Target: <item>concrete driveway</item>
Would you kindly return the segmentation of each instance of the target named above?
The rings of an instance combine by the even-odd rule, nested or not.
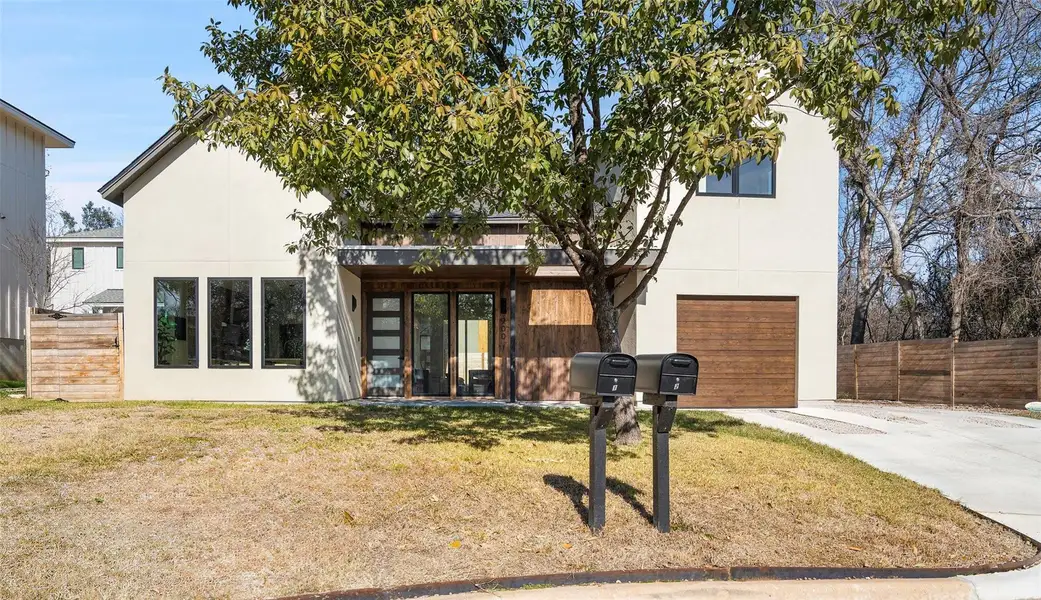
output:
[[[1037,540],[1041,540],[1041,420],[998,414],[874,404],[822,402],[804,402],[795,410],[734,410],[725,412],[738,418],[798,434],[848,453],[883,470],[901,475],[939,491],[964,505]],[[1027,570],[1001,574],[967,577],[981,600],[1041,598],[1041,566]]]

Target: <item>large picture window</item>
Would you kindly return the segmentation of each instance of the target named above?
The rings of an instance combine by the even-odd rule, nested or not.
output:
[[[251,282],[250,278],[230,278],[226,279],[209,279],[209,366],[216,368],[249,368],[252,364]]]
[[[747,160],[732,171],[720,177],[709,177],[704,180],[704,188],[698,193],[712,195],[773,197],[775,193],[775,165],[771,158],[767,157],[758,163],[753,159]]]
[[[160,367],[174,367],[189,368],[198,367],[198,278],[155,278],[154,283],[155,321],[155,366]]]
[[[263,278],[262,283],[263,326],[263,358],[262,367],[267,368],[304,368],[306,364],[306,338],[305,334],[306,316],[306,295],[304,278]]]
[[[494,396],[494,295],[490,293],[459,293],[456,298],[457,306],[457,374],[458,394],[464,396]]]

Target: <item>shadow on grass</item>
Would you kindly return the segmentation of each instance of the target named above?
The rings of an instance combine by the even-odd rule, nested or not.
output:
[[[571,502],[576,512],[584,524],[588,519],[588,508],[587,504],[589,492],[588,487],[570,476],[555,474],[546,474],[543,478],[546,485],[565,495]],[[606,480],[606,487],[608,491],[618,496],[637,512],[649,523],[653,523],[653,516],[646,506],[638,498],[643,492],[637,488],[615,478],[609,477]]]
[[[481,450],[491,449],[509,440],[524,440],[586,445],[588,417],[586,411],[570,409],[542,409],[519,407],[467,407],[383,406],[331,404],[314,404],[298,408],[281,407],[268,409],[272,414],[313,418],[328,422],[317,425],[318,431],[354,434],[383,433],[407,434],[395,440],[399,444],[416,444],[462,443]],[[699,412],[678,415],[674,431],[712,434],[745,425],[742,421],[717,413]],[[633,448],[610,445],[610,458],[637,456]],[[641,412],[639,416],[644,433],[650,430],[649,414]]]
[[[395,441],[402,444],[417,444],[462,443],[481,450],[491,449],[508,440],[523,440],[579,444],[586,442],[585,431],[587,418],[584,412],[564,409],[539,409],[488,407],[473,408],[328,405],[297,409],[271,408],[274,413],[309,417],[333,421],[316,427],[319,431],[355,434],[378,433],[402,433],[408,435]]]

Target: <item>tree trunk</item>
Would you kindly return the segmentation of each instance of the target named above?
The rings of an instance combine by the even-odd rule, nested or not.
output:
[[[601,352],[621,352],[619,327],[619,314],[615,306],[612,287],[608,285],[606,279],[598,279],[587,287],[593,311],[593,317]],[[640,443],[641,435],[636,413],[635,396],[619,396],[616,400],[614,413],[615,427],[615,443],[619,445],[635,445]]]
[[[860,344],[865,343],[869,306],[874,294],[874,285],[871,279],[870,267],[871,259],[871,243],[874,231],[874,218],[867,198],[861,195],[858,218],[859,223],[858,242],[858,253],[856,279],[857,285],[853,318],[851,328],[850,344]]]
[[[969,265],[968,245],[965,233],[967,229],[964,216],[957,213],[954,218],[954,239],[956,254],[956,272],[951,281],[951,337],[956,342],[960,341],[963,331],[963,319],[967,282],[966,271]]]

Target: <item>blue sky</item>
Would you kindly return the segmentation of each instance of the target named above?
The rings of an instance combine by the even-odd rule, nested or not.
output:
[[[159,77],[167,65],[178,78],[208,83],[223,82],[198,48],[206,38],[205,28],[211,17],[229,24],[238,24],[250,15],[230,8],[221,0],[0,0],[0,97],[77,141],[72,149],[48,151],[49,185],[63,200],[66,208],[79,218],[81,206],[90,200],[115,208],[100,198],[96,190],[167,130],[173,124],[172,101],[162,93]]]

